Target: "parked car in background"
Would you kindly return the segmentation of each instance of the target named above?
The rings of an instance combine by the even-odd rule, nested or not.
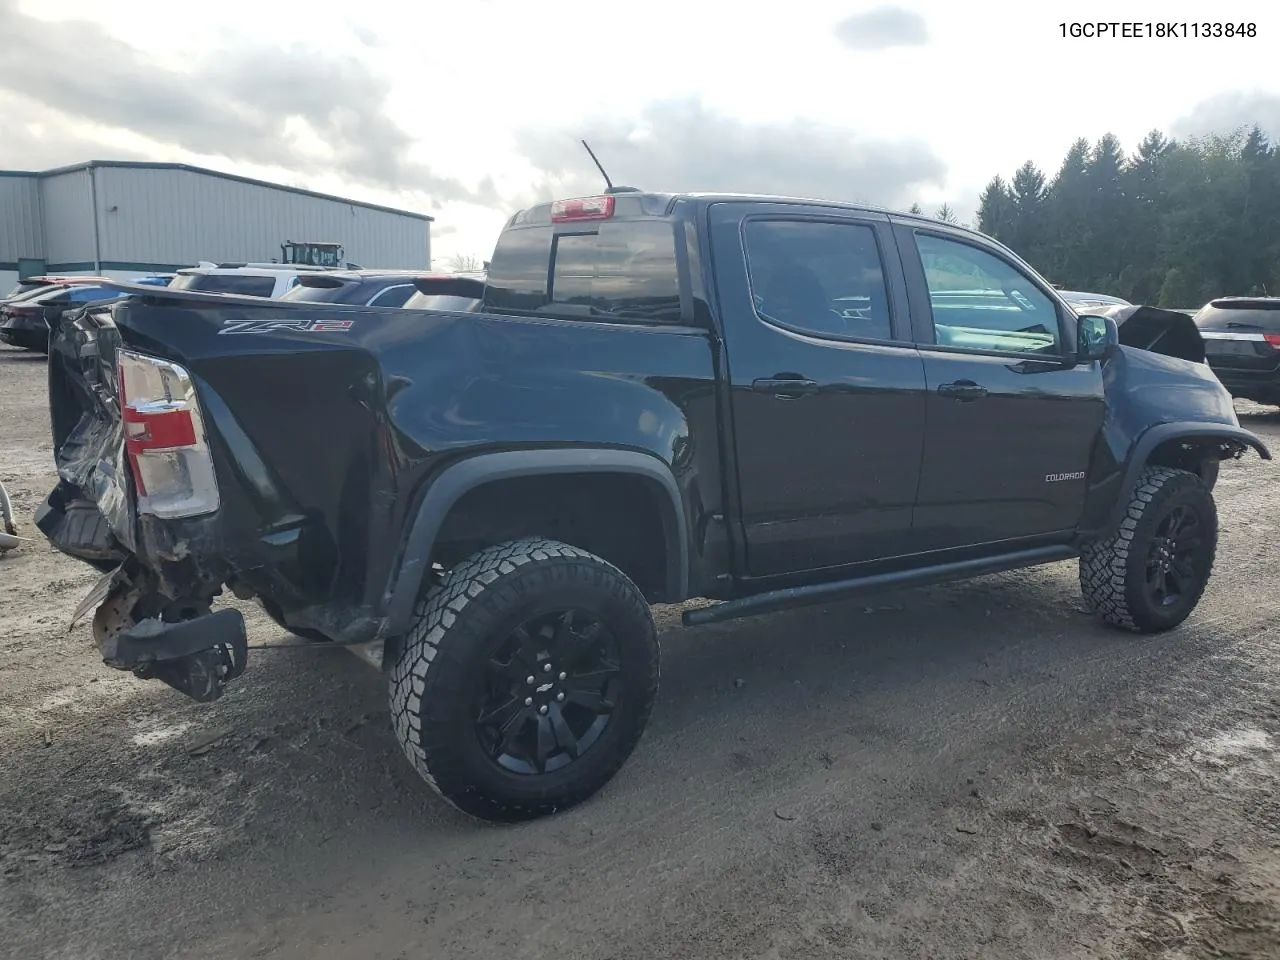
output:
[[[19,302],[33,297],[49,289],[48,285],[42,286],[20,286],[10,290],[4,298],[0,298],[0,305]]]
[[[365,306],[400,307],[416,292],[414,281],[421,275],[421,271],[389,270],[335,270],[301,276],[297,284],[280,296],[283,300]]]
[[[0,302],[7,302],[20,296],[31,296],[55,286],[66,285],[71,283],[92,282],[104,279],[97,277],[70,276],[39,275],[20,279],[14,288],[8,291],[4,298]]]
[[[476,310],[484,292],[485,277],[484,273],[422,273],[410,271],[361,270],[357,271],[337,271],[301,277],[297,285],[279,298],[286,301],[369,306],[398,307],[465,312]]]
[[[64,312],[92,304],[112,301],[124,295],[121,291],[102,286],[103,278],[84,278],[38,288],[31,295],[0,304],[0,341],[25,349],[45,353],[48,349],[49,329],[57,324]]]
[[[457,312],[476,312],[481,308],[487,278],[485,273],[460,273],[451,275],[437,274],[421,277],[415,283],[416,291],[404,304],[405,309]]]
[[[302,276],[333,272],[331,268],[294,264],[266,263],[227,263],[215,264],[206,262],[196,266],[179,270],[167,286],[173,289],[217,293],[225,293],[266,298],[277,298],[298,284]]]
[[[132,279],[128,282],[141,285],[162,286],[168,286],[174,278],[174,274],[164,274]]]
[[[1280,297],[1226,297],[1212,300],[1195,314],[1194,320],[1204,340],[1206,359],[1210,367],[1232,396],[1270,405],[1280,405]]]

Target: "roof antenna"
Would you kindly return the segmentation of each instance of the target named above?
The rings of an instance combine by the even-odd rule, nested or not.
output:
[[[586,150],[605,181],[607,188],[605,192],[606,195],[628,192],[640,192],[638,188],[627,186],[614,186],[606,171],[585,139],[580,141]]]

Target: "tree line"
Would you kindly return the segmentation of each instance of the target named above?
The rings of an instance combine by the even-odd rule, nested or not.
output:
[[[1190,308],[1222,295],[1280,295],[1280,151],[1256,128],[1227,135],[1174,141],[1156,130],[1146,135],[1133,155],[1126,156],[1117,137],[1108,133],[1092,145],[1083,137],[1074,142],[1051,180],[1030,160],[1007,180],[996,175],[981,194],[977,228],[1007,245],[1059,287],[1115,295],[1135,303]],[[937,218],[956,221],[948,207],[938,211]]]

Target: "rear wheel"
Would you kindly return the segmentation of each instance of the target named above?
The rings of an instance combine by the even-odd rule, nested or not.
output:
[[[1080,583],[1087,604],[1108,623],[1137,632],[1158,632],[1171,629],[1187,618],[1197,605],[1208,582],[1216,554],[1217,517],[1214,499],[1201,477],[1187,471],[1164,467],[1149,467],[1141,474],[1119,526],[1109,537],[1083,545],[1080,561]]]
[[[526,820],[567,808],[591,796],[609,781],[635,748],[651,712],[659,677],[658,645],[651,610],[637,587],[616,568],[590,553],[556,541],[524,540],[484,549],[453,570],[419,602],[416,619],[392,671],[390,695],[395,728],[406,755],[426,781],[454,806],[479,818],[501,821]]]

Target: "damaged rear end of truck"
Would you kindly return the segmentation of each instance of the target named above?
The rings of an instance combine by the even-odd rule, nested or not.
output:
[[[221,295],[155,291],[120,285],[132,295],[114,306],[66,318],[50,337],[49,390],[58,483],[36,515],[37,526],[58,549],[101,570],[103,577],[77,609],[72,625],[93,611],[93,636],[108,666],[161,680],[200,702],[215,699],[245,668],[247,646],[244,619],[234,607],[210,608],[225,589],[242,599],[255,598],[278,624],[309,638],[356,646],[385,636],[383,581],[374,586],[370,573],[385,551],[369,549],[389,529],[395,454],[385,415],[385,387],[375,352],[358,340],[363,309],[292,307]],[[374,337],[408,320],[384,311]],[[421,332],[432,320],[415,311],[411,319]],[[305,491],[303,503],[289,491]]]

